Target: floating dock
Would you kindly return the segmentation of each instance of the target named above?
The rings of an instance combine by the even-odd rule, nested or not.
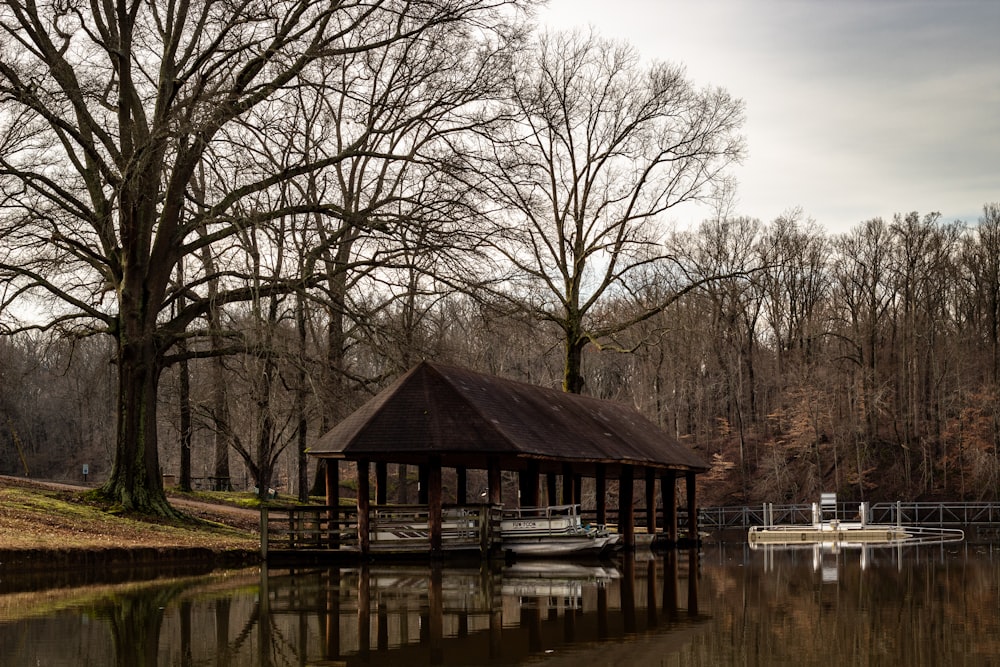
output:
[[[874,524],[867,521],[869,514],[869,503],[861,503],[858,511],[861,521],[844,522],[836,518],[837,511],[836,494],[823,493],[819,503],[812,506],[813,522],[807,525],[775,525],[773,519],[773,505],[767,504],[764,509],[765,525],[749,527],[747,538],[751,548],[766,545],[785,546],[824,545],[833,547],[850,546],[883,546],[929,542],[948,542],[964,540],[964,531],[957,529],[883,524]],[[834,517],[826,520],[827,515]]]
[[[861,544],[890,543],[909,539],[915,535],[906,528],[896,526],[874,525],[863,526],[859,523],[847,523],[831,522],[809,526],[787,526],[753,527],[748,531],[748,540],[751,545],[758,544],[838,543],[857,543]]]

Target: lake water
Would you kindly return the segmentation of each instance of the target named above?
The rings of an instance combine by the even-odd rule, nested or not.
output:
[[[0,576],[0,665],[124,666],[431,665],[668,665],[1000,665],[1000,547],[960,544],[831,552],[815,549],[761,552],[739,545],[706,545],[699,553],[653,554],[606,563],[528,563],[489,567],[377,565],[359,567],[250,570],[126,583],[83,582],[81,572],[54,582]]]

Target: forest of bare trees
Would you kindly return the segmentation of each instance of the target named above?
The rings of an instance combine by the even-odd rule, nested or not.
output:
[[[671,228],[668,215],[681,202],[715,200],[729,191],[726,168],[743,157],[743,104],[719,88],[699,87],[678,66],[643,62],[629,46],[590,34],[533,34],[527,0],[287,1],[225,6],[212,2],[113,2],[102,5],[4,0],[0,13],[0,473],[79,480],[83,464],[109,497],[125,507],[168,514],[162,475],[182,485],[276,489],[305,497],[316,473],[306,454],[310,443],[415,362],[430,358],[537,384],[628,402],[710,460],[704,503],[812,500],[824,489],[852,498],[999,498],[1000,490],[1000,204],[987,204],[979,220],[946,221],[932,212],[861,221],[847,233],[833,235],[798,209],[768,222],[723,211],[690,230]]]
[[[1000,206],[990,204],[979,220],[964,225],[913,213],[862,222],[845,234],[831,235],[797,211],[767,223],[747,218],[711,221],[669,239],[684,268],[642,286],[652,304],[701,274],[743,273],[746,277],[708,282],[629,330],[628,351],[587,348],[582,368],[588,394],[631,403],[712,462],[704,502],[804,501],[831,487],[849,498],[997,498],[1000,490],[1000,402],[997,395],[1000,274]],[[527,311],[428,286],[395,300],[352,299],[340,362],[336,406],[325,405],[321,389],[329,372],[328,315],[316,308],[297,320],[294,297],[280,303],[270,328],[254,323],[270,355],[250,352],[189,361],[193,476],[203,484],[217,472],[216,440],[228,440],[233,482],[239,489],[256,486],[259,459],[270,458],[269,483],[291,493],[304,487],[298,476],[299,420],[304,414],[307,446],[338,415],[347,414],[419,358],[434,359],[557,388],[563,380],[562,331]],[[0,473],[77,478],[85,461],[96,475],[107,475],[113,458],[115,369],[112,348],[93,339],[74,342],[28,333],[0,338],[4,432]],[[179,475],[181,450],[181,369],[172,366],[161,379],[159,426],[164,472]],[[624,318],[635,310],[634,294],[601,307]],[[217,386],[226,387],[221,406]]]

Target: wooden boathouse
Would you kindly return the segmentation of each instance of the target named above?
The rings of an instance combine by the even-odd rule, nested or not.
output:
[[[618,528],[624,548],[633,548],[636,534],[634,481],[644,480],[645,532],[663,534],[667,543],[678,544],[677,485],[682,477],[685,483],[689,539],[697,540],[696,475],[709,469],[702,459],[627,405],[549,389],[431,362],[420,363],[319,439],[308,453],[325,461],[326,505],[265,509],[262,514],[262,549],[266,558],[269,552],[346,550],[360,554],[477,551],[486,555],[499,545],[499,515],[504,502],[504,486],[517,488],[507,506],[580,505],[586,478],[594,507],[584,507],[599,525],[608,523],[608,482],[617,481]],[[388,503],[389,464],[415,466],[419,477],[417,505]],[[357,471],[357,507],[341,507],[341,463],[353,463]],[[442,471],[454,469],[454,481],[446,499]],[[664,526],[657,526],[657,482],[660,490]],[[470,497],[469,479],[480,480]],[[374,494],[371,488],[371,466],[374,470]]]

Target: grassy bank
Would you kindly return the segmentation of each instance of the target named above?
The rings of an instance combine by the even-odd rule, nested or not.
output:
[[[259,537],[246,527],[254,522],[246,516],[234,516],[231,510],[206,503],[180,509],[192,516],[187,520],[170,520],[116,514],[108,507],[91,499],[85,491],[47,488],[43,485],[7,483],[0,490],[0,567],[29,567],[33,569],[59,565],[137,563],[184,559],[200,560],[216,557],[225,561],[246,560],[259,549]]]

